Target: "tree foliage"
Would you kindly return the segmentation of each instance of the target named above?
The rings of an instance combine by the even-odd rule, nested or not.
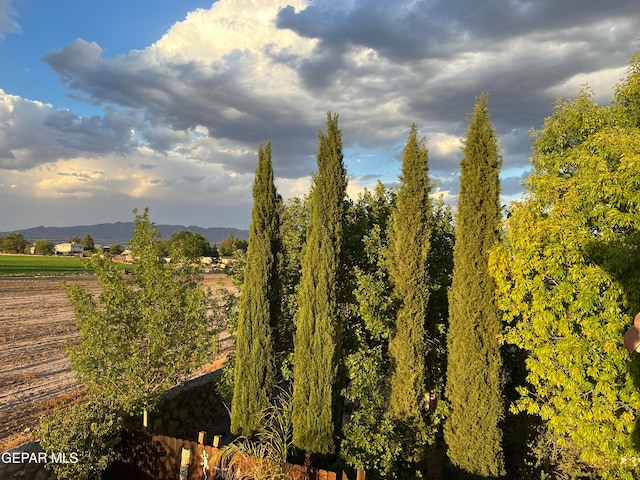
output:
[[[114,244],[110,246],[109,253],[112,255],[120,255],[125,249],[122,245],[118,244]]]
[[[388,411],[389,389],[389,370],[388,343],[395,311],[386,260],[388,223],[395,200],[395,193],[387,190],[379,181],[373,193],[366,189],[354,206],[361,214],[352,216],[363,220],[359,238],[365,249],[355,269],[355,308],[359,322],[353,322],[349,327],[353,345],[345,359],[348,375],[348,385],[345,391],[345,397],[351,404],[353,409],[348,423],[343,426],[343,439],[341,443],[341,456],[347,464],[354,468],[367,470],[367,476],[373,478],[395,478],[396,462],[402,448],[395,438],[394,423]]]
[[[76,285],[67,289],[67,294],[73,306],[80,335],[80,342],[77,346],[67,345],[67,352],[79,379],[85,386],[89,396],[108,403],[111,408],[119,408],[131,413],[138,413],[144,408],[152,408],[162,393],[188,377],[217,347],[217,338],[208,293],[200,283],[200,275],[196,269],[186,265],[166,265],[160,261],[158,246],[155,240],[159,235],[155,225],[149,221],[147,208],[141,216],[135,211],[135,228],[130,248],[138,266],[132,280],[123,277],[115,265],[102,255],[90,256],[89,263],[102,290],[97,299],[88,291]]]
[[[222,241],[218,247],[219,254],[223,256],[233,256],[237,250],[246,251],[248,245],[248,241],[239,238],[234,236],[233,234],[229,234],[226,239]]]
[[[453,273],[453,255],[455,240],[455,231],[453,215],[451,207],[445,205],[442,196],[434,203],[431,213],[431,229],[430,246],[427,259],[427,272],[429,283],[429,297],[425,325],[429,346],[426,357],[425,368],[426,388],[429,393],[430,407],[434,416],[433,421],[438,424],[442,423],[446,410],[446,402],[442,401],[444,397],[447,352],[446,335],[449,319],[449,305],[448,294],[451,286]]]
[[[280,319],[280,294],[278,270],[278,258],[280,249],[278,203],[271,160],[271,145],[269,141],[264,149],[260,146],[258,150],[258,168],[256,172],[253,189],[253,208],[250,229],[250,239],[244,271],[244,284],[241,294],[238,326],[236,336],[234,387],[231,428],[233,432],[249,436],[258,429],[257,416],[269,403],[275,382],[275,358],[273,332]]]
[[[35,240],[34,245],[35,249],[35,253],[41,255],[53,255],[55,249],[55,245],[50,241],[46,239]]]
[[[84,246],[89,251],[93,251],[95,248],[94,239],[88,234],[83,237],[83,238],[79,243]]]
[[[310,204],[310,198],[308,195],[301,199],[296,197],[281,205],[280,214],[280,227],[282,246],[279,262],[279,266],[282,300],[281,319],[276,336],[277,363],[279,368],[279,374],[284,381],[290,381],[292,377],[293,340],[295,331],[294,318],[298,308],[298,293],[302,271],[301,264],[302,249],[306,238],[306,230],[309,218]]]
[[[220,478],[232,480],[242,479],[261,480],[284,480],[292,477],[287,471],[287,458],[293,447],[292,406],[291,395],[286,391],[281,391],[273,403],[262,409],[257,416],[257,422],[258,428],[255,440],[245,437],[236,438],[232,443],[220,449],[210,462],[218,468],[220,473]]]
[[[610,478],[637,478],[640,471],[640,459],[634,437],[640,404],[638,364],[630,359],[622,344],[622,334],[640,305],[640,281],[637,273],[640,266],[640,217],[637,210],[640,200],[640,60],[637,53],[631,60],[627,80],[618,86],[611,106],[599,106],[590,90],[584,88],[575,100],[558,99],[553,113],[533,136],[532,172],[525,186],[528,197],[512,206],[504,241],[492,258],[493,271],[500,293],[500,303],[508,323],[504,341],[522,348],[527,354],[527,385],[520,388],[520,398],[511,409],[539,416],[545,427],[537,447],[542,463],[557,474],[574,478],[582,474]]]
[[[40,442],[49,459],[64,453],[66,457],[58,462],[48,462],[46,467],[54,471],[57,479],[62,480],[87,480],[99,478],[101,473],[116,459],[115,447],[120,441],[119,437],[122,427],[122,420],[102,404],[92,402],[77,404],[66,409],[56,410],[53,414],[42,418],[39,430]],[[77,456],[72,459],[71,455]]]
[[[4,236],[5,237],[0,237],[0,251],[7,253],[13,253],[17,254],[22,253],[28,253],[27,251],[28,243],[24,236],[20,233],[15,232],[11,232]]]
[[[318,170],[313,180],[309,218],[305,243],[302,253],[302,267],[294,343],[294,375],[293,408],[294,444],[304,450],[317,453],[328,453],[334,451],[334,413],[341,388],[336,384],[341,348],[342,327],[338,303],[339,271],[341,258],[343,221],[347,180],[343,162],[341,133],[338,127],[338,115],[327,114],[327,135],[320,132],[317,157]]]
[[[449,297],[449,328],[447,338],[448,357],[446,395],[450,403],[450,411],[444,429],[449,458],[454,466],[467,474],[495,477],[505,474],[502,446],[502,433],[500,423],[504,414],[502,395],[502,363],[500,349],[501,317],[496,303],[495,284],[488,270],[489,251],[498,243],[501,220],[499,172],[502,164],[496,136],[490,120],[487,94],[477,98],[464,143],[461,164],[460,183],[454,253],[453,279]]]
[[[424,457],[426,447],[433,439],[433,432],[429,430],[425,401],[426,392],[425,361],[427,351],[425,321],[429,292],[429,281],[427,277],[427,259],[430,243],[430,213],[431,205],[429,194],[431,187],[428,174],[427,148],[424,140],[418,138],[417,126],[413,124],[403,154],[400,182],[395,208],[392,214],[392,226],[388,254],[390,278],[393,286],[392,298],[397,305],[396,317],[392,329],[389,351],[391,361],[389,411],[397,426],[405,454],[411,461],[419,461]]]
[[[213,250],[207,239],[203,236],[195,232],[186,230],[172,232],[169,242],[169,254],[173,259],[180,260],[194,261],[203,256],[213,256]]]

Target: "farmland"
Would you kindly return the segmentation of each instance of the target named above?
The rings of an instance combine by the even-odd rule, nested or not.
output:
[[[30,255],[10,255],[0,254],[0,276],[6,276],[41,275],[45,276],[56,275],[85,274],[90,273],[85,264],[86,259],[72,256],[52,256]],[[135,265],[127,264],[117,264],[120,269],[130,269],[135,268]]]
[[[5,273],[0,279],[0,400],[0,451],[29,438],[29,434],[38,424],[38,420],[43,413],[61,404],[77,401],[81,396],[80,386],[76,381],[63,347],[66,342],[75,340],[78,336],[72,308],[66,297],[62,282],[72,285],[77,284],[96,293],[100,290],[93,275],[39,276],[11,276]],[[205,276],[204,284],[215,290],[221,286],[234,289],[228,277],[223,274],[211,274]]]
[[[53,275],[83,273],[87,273],[83,259],[76,257],[62,257],[31,255],[0,255],[0,276],[13,275]]]

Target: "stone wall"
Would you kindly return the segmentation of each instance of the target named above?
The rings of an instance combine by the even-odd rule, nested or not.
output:
[[[233,439],[229,432],[230,422],[227,408],[215,392],[214,382],[221,371],[216,371],[194,379],[180,387],[175,388],[167,392],[157,410],[149,413],[148,418],[148,431],[154,434],[187,439],[197,439],[199,431],[206,431],[210,439],[217,434],[222,436],[222,445]],[[134,428],[142,429],[142,418],[140,416],[128,420],[127,425]]]

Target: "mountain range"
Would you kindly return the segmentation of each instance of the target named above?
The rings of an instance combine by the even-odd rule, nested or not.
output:
[[[134,222],[117,222],[115,223],[105,223],[93,225],[89,225],[62,227],[46,227],[42,226],[12,231],[21,234],[29,241],[34,241],[40,239],[47,239],[54,243],[66,243],[69,237],[76,236],[82,239],[86,235],[90,235],[96,245],[127,244],[133,235]],[[205,228],[196,226],[168,225],[156,225],[162,239],[169,239],[173,231],[188,230],[200,234],[210,242],[220,243],[231,234],[238,238],[246,240],[249,236],[248,230],[222,227],[213,227]],[[11,232],[0,232],[1,237]]]

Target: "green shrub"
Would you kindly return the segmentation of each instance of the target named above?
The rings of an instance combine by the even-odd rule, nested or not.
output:
[[[102,405],[85,403],[75,405],[67,409],[56,411],[53,415],[42,417],[40,428],[41,445],[47,454],[47,468],[53,470],[59,480],[85,480],[99,478],[101,472],[107,468],[116,458],[115,447],[120,441],[119,435],[122,427],[122,419]]]

